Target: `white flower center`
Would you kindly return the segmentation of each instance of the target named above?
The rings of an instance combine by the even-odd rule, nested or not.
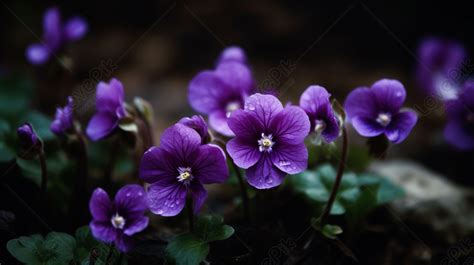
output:
[[[125,225],[125,219],[117,213],[111,218],[111,222],[114,228],[119,229],[123,229]]]
[[[275,143],[272,140],[273,138],[271,134],[270,133],[267,137],[264,133],[261,134],[261,138],[262,139],[258,140],[259,147],[259,151],[261,152],[265,151],[269,152],[272,151],[272,148]]]
[[[314,131],[319,134],[323,132],[326,128],[327,126],[325,121],[321,120],[316,120],[315,122],[315,126]]]
[[[186,185],[188,185],[193,178],[194,178],[191,173],[191,168],[189,167],[180,167],[179,166],[178,171],[179,174],[177,178],[179,182],[183,182]]]
[[[386,127],[391,121],[391,114],[387,113],[379,113],[379,114],[376,120],[378,123],[384,127]]]
[[[233,101],[229,103],[226,106],[226,117],[229,118],[233,111],[237,110],[241,108],[241,106],[240,102],[237,101]]]

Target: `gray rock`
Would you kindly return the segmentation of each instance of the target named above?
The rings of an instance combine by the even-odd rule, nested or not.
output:
[[[371,164],[370,171],[375,173],[388,179],[394,183],[404,188],[406,196],[392,203],[392,207],[402,220],[412,222],[417,224],[430,226],[439,238],[443,239],[450,244],[474,233],[474,202],[473,190],[467,189],[454,184],[444,177],[414,162],[399,160],[394,160],[390,161],[378,161]]]

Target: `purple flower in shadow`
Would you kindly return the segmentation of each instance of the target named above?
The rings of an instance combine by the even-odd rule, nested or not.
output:
[[[50,130],[55,134],[59,136],[63,136],[69,131],[73,128],[74,124],[73,115],[73,99],[72,97],[68,97],[66,106],[63,108],[58,107],[56,110],[55,117],[53,121],[50,126]]]
[[[467,58],[465,48],[460,43],[450,40],[431,37],[422,41],[419,47],[418,52],[419,61],[416,72],[416,80],[420,88],[424,89],[427,94],[432,95],[444,100],[447,100],[455,98],[460,89],[463,79],[462,74],[463,61]]]
[[[208,132],[208,127],[203,117],[199,115],[194,115],[191,117],[184,117],[177,123],[182,124],[195,130],[200,136],[203,144],[209,143],[210,139],[209,130]]]
[[[88,26],[85,20],[80,17],[72,17],[63,24],[61,20],[61,15],[59,9],[53,6],[45,11],[43,19],[43,39],[41,43],[36,43],[29,46],[26,51],[26,57],[31,64],[38,65],[43,64],[49,60],[51,56],[61,48],[63,44],[75,41],[80,39],[88,32]]]
[[[300,99],[300,106],[307,114],[311,123],[311,131],[315,133],[318,139],[320,135],[327,143],[334,141],[339,135],[339,124],[337,116],[335,114],[330,101],[330,95],[324,87],[315,85],[307,88],[302,95]]]
[[[112,78],[109,83],[101,82],[97,85],[96,100],[96,112],[90,121],[87,127],[86,132],[90,139],[96,141],[109,136],[117,127],[121,118],[126,117],[126,112],[124,104],[124,91],[122,83],[119,80]]]
[[[31,150],[32,148],[36,149],[37,147],[41,145],[41,142],[33,128],[31,124],[29,123],[24,123],[24,124],[17,128],[17,135],[19,139],[19,143],[21,148],[24,150]]]
[[[92,195],[89,204],[90,211],[93,219],[90,223],[90,228],[93,235],[96,239],[109,243],[114,242],[117,248],[123,252],[129,251],[134,245],[134,241],[131,236],[144,230],[148,225],[149,219],[145,214],[148,208],[146,201],[146,194],[142,186],[136,185],[126,185],[119,190],[116,195],[114,201],[111,201],[107,193],[102,188],[97,188]]]
[[[444,131],[444,136],[449,143],[461,150],[470,150],[474,149],[474,81],[466,81],[462,91],[457,99],[446,102],[446,112],[448,121]]]
[[[227,150],[236,165],[246,170],[247,181],[252,186],[258,189],[268,189],[280,185],[286,175],[299,173],[307,168],[308,152],[303,140],[309,134],[310,124],[307,114],[299,107],[289,105],[284,108],[281,103],[276,97],[257,93],[247,98],[244,110],[237,110],[233,112],[228,121],[230,129],[235,133],[235,137],[227,143]]]
[[[148,200],[151,211],[157,215],[168,216],[174,216],[181,212],[185,204],[187,194],[192,195],[194,212],[197,213],[200,209],[207,197],[207,193],[202,184],[222,183],[229,177],[225,155],[222,149],[215,145],[207,144],[201,145],[202,140],[198,133],[193,129],[181,124],[175,124],[164,131],[161,140],[160,147],[153,147],[146,151],[143,156],[140,167],[140,178],[145,181],[151,184],[148,189]]]
[[[383,134],[392,142],[397,144],[403,141],[409,134],[417,122],[417,116],[415,112],[410,110],[400,110],[406,98],[406,92],[404,86],[397,80],[382,79],[374,83],[371,88],[365,87],[360,87],[353,90],[346,99],[344,106],[348,119],[359,134],[365,137],[374,137]]]
[[[191,81],[189,85],[189,91],[188,98],[191,105],[195,110],[203,114],[209,115],[209,123],[212,128],[218,132],[226,136],[234,135],[227,125],[227,117],[234,111],[242,108],[246,97],[250,94],[254,86],[254,81],[249,67],[234,57],[240,57],[231,54],[227,54],[225,50],[220,61],[215,70],[204,70],[197,74]]]

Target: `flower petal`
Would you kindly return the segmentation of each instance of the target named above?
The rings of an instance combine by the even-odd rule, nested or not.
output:
[[[146,198],[146,194],[144,189],[142,186],[135,184],[130,184],[121,188],[117,193],[115,197],[115,205],[118,212],[125,215],[125,217],[134,216],[142,216],[148,208]]]
[[[108,221],[92,221],[89,225],[90,228],[92,233],[95,238],[108,243],[113,242],[117,237],[118,233],[116,229],[111,226],[110,220],[106,220]]]
[[[47,9],[44,15],[43,20],[43,27],[44,29],[43,40],[52,52],[59,48],[61,41],[62,34],[61,29],[61,15],[59,9],[55,7]]]
[[[123,108],[124,98],[124,89],[122,84],[118,79],[112,78],[109,83],[103,82],[99,82],[97,86],[96,99],[96,107],[97,111],[107,111],[115,114],[118,108]]]
[[[130,236],[142,231],[148,226],[149,222],[149,218],[146,216],[141,216],[140,218],[130,219],[132,220],[128,219],[126,220],[130,222],[128,223],[126,223],[126,227],[124,231],[124,234]]]
[[[305,138],[309,133],[310,128],[310,124],[309,119],[305,112],[299,107],[295,106],[286,106],[284,110],[278,113],[270,123],[270,131],[273,135],[277,144],[298,144],[303,142]]]
[[[210,135],[209,137],[208,127],[203,117],[199,115],[194,115],[191,117],[185,117],[181,119],[180,119],[178,123],[182,124],[195,130],[196,130],[201,137],[202,141],[202,143],[206,143],[209,141]]]
[[[219,147],[215,145],[210,144],[206,144],[199,147],[199,152],[197,158],[191,167],[193,175],[203,184],[220,183],[224,182],[229,176],[225,154],[223,150]]]
[[[201,144],[201,138],[198,133],[194,130],[184,125],[180,124],[175,124],[164,131],[161,138],[160,148],[174,155],[180,164],[180,166],[185,166],[191,162],[189,161],[193,161],[198,149]]]
[[[215,71],[216,75],[221,78],[221,79],[229,88],[233,89],[235,93],[242,94],[248,94],[252,91],[254,84],[252,74],[249,68],[244,64],[237,62],[232,62],[227,61],[220,63]]]
[[[236,165],[241,168],[246,169],[256,164],[260,158],[262,153],[259,151],[257,141],[253,145],[247,141],[243,140],[239,137],[237,137],[232,139],[227,143],[226,147],[229,154],[233,160]]]
[[[180,213],[185,206],[186,194],[187,194],[186,187],[180,183],[174,183],[172,184],[160,182],[156,182],[149,186],[147,195],[149,208],[154,213],[158,215],[165,216],[174,216]]]
[[[277,186],[281,184],[286,173],[280,170],[274,166],[269,156],[264,154],[258,163],[246,170],[246,174],[248,183],[252,186],[258,189],[269,189]]]
[[[226,113],[222,110],[216,110],[212,112],[211,112],[209,116],[209,123],[212,128],[219,133],[225,136],[226,136],[230,137],[235,135],[234,134],[228,125],[228,118],[226,117]]]
[[[86,133],[91,140],[96,141],[106,137],[111,134],[118,124],[118,118],[111,113],[107,112],[97,112],[92,118],[89,122],[88,127],[87,125]]]
[[[352,125],[357,132],[362,136],[367,137],[374,137],[379,135],[383,133],[384,131],[384,127],[383,127],[374,120],[373,119],[364,117],[356,116],[357,117],[353,117],[351,121]]]
[[[378,110],[392,113],[397,113],[400,109],[405,101],[406,95],[406,91],[402,83],[397,80],[387,79],[383,79],[374,83],[371,88],[376,100],[376,104],[378,105]]]
[[[444,135],[447,141],[455,147],[460,150],[469,150],[474,149],[474,136],[462,122],[458,120],[454,119],[448,122],[446,126],[444,131]]]
[[[105,221],[109,222],[112,215],[112,207],[113,209],[112,203],[108,195],[104,190],[100,188],[96,188],[93,193],[90,200],[89,205],[90,211],[92,216],[94,220],[101,221]]]
[[[282,145],[278,145],[278,148],[276,148],[270,153],[270,157],[274,165],[280,170],[289,174],[295,174],[299,173],[303,171],[307,168],[308,151],[304,143],[293,145],[286,144]]]
[[[266,132],[265,128],[259,119],[254,115],[248,111],[240,110],[235,110],[230,116],[227,123],[228,123],[229,127],[236,136],[241,139],[250,142],[257,144],[257,140],[261,138],[261,134]]]
[[[116,239],[115,242],[116,247],[122,252],[127,252],[131,250],[135,245],[135,240],[131,237],[125,234],[119,234]]]
[[[222,107],[222,100],[226,98],[225,95],[229,93],[230,88],[212,71],[202,71],[192,79],[189,85],[189,89],[188,98],[190,105],[197,111],[205,114],[209,114],[213,111]]]
[[[358,116],[363,117],[370,117],[372,118],[378,116],[378,111],[376,103],[374,97],[373,93],[370,88],[364,87],[359,87],[350,92],[345,101],[344,106],[348,119],[350,120],[354,117]]]
[[[249,111],[253,115],[260,121],[264,128],[268,128],[271,121],[277,114],[283,110],[283,107],[281,103],[275,96],[271,95],[267,95],[256,93],[246,99],[245,106],[245,110]]]
[[[31,64],[36,65],[40,65],[45,63],[50,57],[50,52],[48,48],[41,44],[32,44],[27,48],[26,55],[27,59]]]
[[[340,131],[340,127],[339,125],[338,118],[336,117],[331,109],[327,116],[325,120],[326,124],[326,128],[324,130],[321,134],[324,139],[327,143],[334,141],[339,135]]]
[[[83,18],[79,17],[73,17],[66,22],[64,26],[64,34],[67,41],[75,41],[80,39],[87,33],[88,29],[88,25],[86,21]]]
[[[386,129],[385,133],[388,139],[392,142],[396,144],[402,142],[409,134],[415,125],[417,121],[417,114],[413,111],[404,111],[397,114],[393,117],[391,122]]]
[[[300,105],[303,110],[308,113],[312,113],[314,114],[321,111],[325,109],[328,104],[330,104],[330,95],[325,88],[317,85],[313,85],[308,87],[303,93],[300,98]]]
[[[237,46],[231,46],[226,48],[225,48],[220,55],[218,61],[218,63],[233,61],[231,62],[237,62],[245,64],[247,63],[247,58],[245,53],[243,49]]]
[[[203,186],[199,181],[193,181],[190,185],[192,200],[193,198],[193,211],[196,216],[199,212],[207,197],[207,192]]]
[[[172,155],[161,148],[154,146],[147,150],[144,154],[141,160],[140,166],[140,170],[139,175],[141,179],[148,183],[153,183],[159,181],[174,179],[178,174],[177,168],[180,166],[173,162],[175,162]]]

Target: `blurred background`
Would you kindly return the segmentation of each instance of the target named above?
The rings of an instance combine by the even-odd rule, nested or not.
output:
[[[442,105],[435,102],[426,107],[426,97],[414,84],[414,70],[417,63],[417,46],[424,37],[438,36],[460,41],[472,55],[474,41],[472,7],[470,1],[453,1],[436,3],[431,1],[273,1],[266,0],[254,1],[91,1],[12,1],[0,0],[0,75],[18,72],[27,73],[37,87],[31,96],[33,104],[23,108],[36,108],[52,117],[56,107],[64,104],[68,94],[79,95],[79,112],[82,120],[86,122],[94,110],[95,83],[115,77],[123,81],[128,101],[137,95],[151,101],[155,112],[155,132],[157,137],[167,127],[183,116],[194,114],[187,100],[187,86],[192,77],[201,70],[213,68],[220,52],[227,46],[238,45],[246,51],[259,89],[276,91],[283,101],[298,102],[300,94],[310,85],[317,84],[324,86],[342,103],[351,89],[360,86],[368,86],[382,78],[399,79],[407,89],[407,106],[420,111],[420,119],[413,132],[403,144],[391,147],[387,159],[403,158],[468,190],[473,186],[474,153],[470,152],[459,152],[447,145],[442,136],[444,121]],[[56,58],[59,67],[34,67],[24,58],[27,45],[38,41],[42,34],[42,17],[45,9],[54,5],[59,7],[65,18],[75,15],[83,16],[89,22],[89,33],[83,39],[68,46],[63,57]],[[351,142],[356,146],[364,146],[364,139],[352,131]],[[393,171],[405,170],[406,164],[394,164]],[[470,61],[471,71],[474,71],[474,62]]]

